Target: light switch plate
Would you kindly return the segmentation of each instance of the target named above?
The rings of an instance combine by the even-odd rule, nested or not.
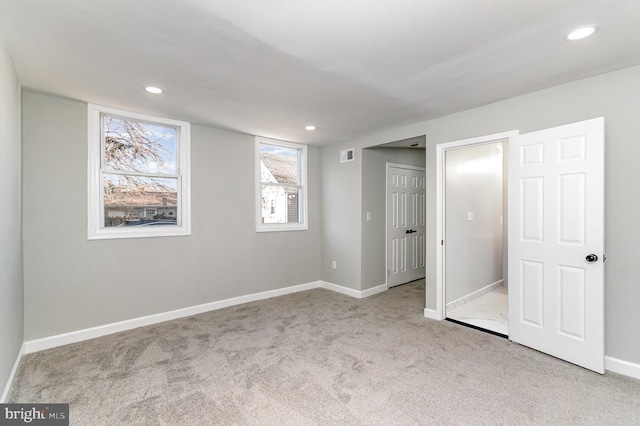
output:
[[[467,219],[468,221],[472,221],[473,219],[473,214],[474,216],[473,212],[467,212]]]

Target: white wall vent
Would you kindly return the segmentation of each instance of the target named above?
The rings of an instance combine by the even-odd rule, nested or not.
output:
[[[342,163],[347,162],[354,161],[354,150],[352,147],[351,149],[343,150],[340,151],[340,162]]]

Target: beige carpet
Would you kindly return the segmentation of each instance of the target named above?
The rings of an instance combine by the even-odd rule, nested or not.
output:
[[[640,425],[640,381],[609,373],[602,376],[491,335],[451,323],[424,319],[424,281],[414,282],[362,300],[319,289],[238,306],[27,355],[22,362],[9,400],[15,402],[70,402],[71,425],[164,425],[382,425],[533,424]]]

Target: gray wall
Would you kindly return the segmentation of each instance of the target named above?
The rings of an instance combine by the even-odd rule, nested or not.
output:
[[[640,168],[636,167],[640,152],[640,67],[634,67],[563,85],[436,119],[384,131],[361,139],[309,151],[310,231],[256,235],[253,226],[253,137],[197,126],[193,126],[193,235],[189,237],[98,241],[86,241],[86,104],[25,91],[23,99],[23,187],[25,334],[27,340],[250,293],[318,280],[318,276],[327,281],[357,289],[371,285],[361,273],[378,261],[362,255],[363,148],[427,134],[427,307],[435,308],[435,144],[517,129],[527,132],[601,116],[606,119],[606,355],[640,364],[640,341],[637,337],[640,265],[637,261],[640,232]],[[2,315],[8,315],[9,327],[2,318],[3,357],[0,367],[4,373],[7,359],[15,358],[20,332],[20,242],[14,231],[20,228],[20,218],[14,207],[5,223],[10,225],[2,239],[2,277]],[[0,160],[2,173],[8,175],[2,193],[19,200],[19,127],[2,125],[2,143],[8,145]],[[19,118],[16,81],[6,54],[2,52],[0,84],[3,90],[1,118],[15,124]],[[356,148],[356,162],[340,164],[339,149]],[[331,260],[338,260],[338,270],[331,269]]]
[[[0,41],[0,191],[2,197],[2,217],[0,224],[0,394],[4,389],[23,342],[23,290],[21,194],[20,86],[10,58],[4,44]]]
[[[362,234],[365,210],[362,209],[363,165],[363,149],[425,135],[423,123],[407,126],[398,130],[394,129],[354,141],[329,145],[321,147],[321,161],[322,219],[323,227],[321,280],[359,290],[365,287],[375,286],[374,282],[378,281],[379,273],[373,273],[373,278],[367,277],[367,281],[362,280],[362,271],[380,269],[379,256],[372,258],[362,255]],[[340,163],[340,150],[355,149],[354,162]],[[331,267],[331,260],[338,261],[338,267],[335,271]],[[431,202],[427,198],[427,205]]]
[[[606,220],[605,224],[607,261],[606,266],[606,355],[640,364],[640,340],[637,336],[637,326],[640,322],[640,268],[638,242],[640,231],[640,169],[637,164],[640,157],[640,67],[637,66],[536,92],[436,119],[388,130],[360,139],[322,148],[322,159],[335,156],[340,149],[356,147],[356,162],[351,169],[342,168],[339,179],[324,178],[323,200],[330,195],[346,203],[341,206],[341,227],[360,229],[362,216],[359,157],[365,147],[427,134],[427,278],[426,307],[435,308],[436,210],[435,145],[442,143],[518,129],[523,133],[602,116],[605,117],[606,135]],[[359,245],[361,235],[333,232],[337,228],[330,226],[325,230],[323,258],[331,258],[336,247],[353,247]],[[350,271],[342,271],[343,276],[353,279],[352,286],[360,285],[360,271],[369,266],[369,259],[358,254],[351,257]],[[323,163],[323,175],[334,172],[335,166]],[[330,223],[331,218],[326,218],[324,223]]]
[[[445,154],[446,170],[446,179],[445,216],[446,230],[444,235],[446,252],[446,302],[450,303],[503,279],[503,226],[500,221],[503,211],[503,157],[495,154],[496,147],[502,147],[502,143],[492,143],[448,150]],[[473,212],[473,220],[468,221],[467,212]]]
[[[423,167],[425,166],[425,154],[424,149],[400,148],[371,148],[362,150],[363,161],[362,172],[362,230],[361,249],[362,257],[369,260],[362,268],[361,275],[362,279],[361,290],[381,285],[386,283],[386,187],[386,162]],[[371,220],[366,222],[366,212],[371,212]]]
[[[23,95],[23,149],[25,341],[243,295],[316,281],[320,275],[321,241],[319,148],[308,147],[309,231],[255,233],[254,137],[192,124],[192,236],[87,241],[87,105],[81,102],[25,91]]]
[[[321,268],[321,280],[358,290],[361,290],[361,224],[360,220],[361,204],[361,168],[362,162],[361,151],[356,154],[354,161],[350,162],[340,163],[340,153],[335,145],[324,147],[321,151],[322,225],[323,234]],[[337,269],[332,269],[332,261],[337,261]],[[340,149],[351,148],[351,146],[346,146]]]

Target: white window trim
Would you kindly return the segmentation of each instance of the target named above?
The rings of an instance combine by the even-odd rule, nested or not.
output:
[[[307,145],[260,137],[255,137],[255,170],[256,192],[256,232],[263,232],[294,231],[304,230],[308,230],[308,197],[307,174]],[[301,160],[299,165],[300,181],[302,195],[301,199],[302,205],[302,222],[296,223],[288,223],[266,224],[262,223],[262,193],[261,170],[261,152],[260,147],[261,143],[289,148],[298,149],[302,150]]]
[[[190,123],[157,117],[92,104],[88,104],[88,240],[131,238],[177,236],[191,235],[190,170]],[[133,227],[120,227],[104,228],[104,219],[103,183],[100,178],[101,172],[102,145],[101,134],[101,118],[102,113],[131,119],[171,126],[179,129],[176,148],[178,183],[178,203],[177,207],[179,223],[175,226],[145,227],[141,228]]]

